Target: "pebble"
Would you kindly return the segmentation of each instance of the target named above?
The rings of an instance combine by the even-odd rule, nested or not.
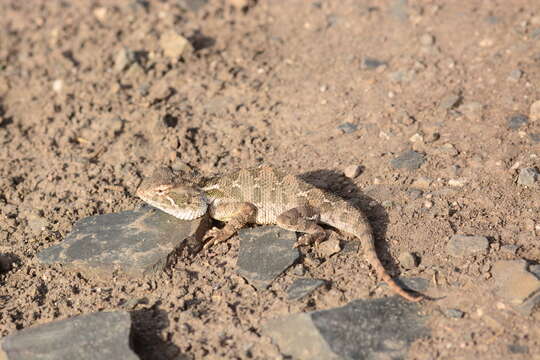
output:
[[[528,315],[536,305],[540,303],[540,280],[533,274],[527,270],[527,263],[524,259],[514,260],[498,261],[493,265],[492,273],[496,284],[495,286],[496,294],[507,301],[521,312]]]
[[[422,190],[416,189],[412,188],[414,189],[409,189],[407,192],[408,195],[411,200],[415,200],[421,197],[423,194]]]
[[[404,252],[399,255],[398,259],[401,266],[405,269],[411,269],[417,267],[417,259],[415,255],[413,253],[409,252]]]
[[[535,168],[531,167],[532,168],[524,168],[520,169],[517,182],[520,185],[527,186],[531,186],[535,184],[537,182],[540,175],[539,171]]]
[[[53,91],[57,93],[61,93],[63,89],[64,84],[63,80],[59,79],[55,80],[54,79],[52,86]]]
[[[163,270],[171,253],[183,246],[192,246],[196,249],[201,246],[198,229],[205,227],[204,217],[193,221],[184,221],[145,205],[138,210],[113,213],[85,218],[76,222],[72,230],[62,243],[47,248],[38,253],[37,257],[44,264],[60,263],[73,270],[83,272],[90,277],[108,277],[112,275],[112,270],[116,269],[133,278],[138,278]]]
[[[343,133],[348,134],[352,133],[356,131],[358,127],[357,125],[349,122],[346,122],[342,124],[341,123],[338,127],[337,125],[337,129],[341,130]]]
[[[405,357],[410,346],[417,339],[428,336],[431,332],[425,325],[426,317],[420,314],[421,307],[416,303],[406,301],[396,296],[384,298],[361,300],[355,300],[341,307],[305,313],[294,314],[269,320],[263,326],[263,333],[271,337],[274,343],[278,345],[284,355],[297,359],[400,359]]]
[[[131,323],[131,317],[129,313],[124,311],[116,311],[112,312],[102,311],[73,317],[27,328],[13,333],[0,340],[0,352],[5,360],[56,359],[118,359],[135,360],[139,358],[130,347]]]
[[[93,10],[94,17],[95,16],[99,21],[104,22],[102,21],[106,20],[107,14],[107,8],[105,7],[98,7]]]
[[[299,299],[311,293],[320,287],[327,283],[325,281],[320,279],[306,278],[299,278],[292,283],[287,290],[288,300],[294,300]]]
[[[433,201],[427,200],[423,202],[425,203],[423,204],[424,208],[429,209],[431,209],[432,208],[434,204]]]
[[[446,154],[451,156],[454,157],[458,155],[459,153],[458,151],[453,144],[448,143],[443,145],[438,148],[440,154],[441,153]]]
[[[246,228],[239,231],[240,244],[237,262],[237,273],[249,281],[248,282],[260,290],[266,289],[272,282],[277,277],[297,260],[299,256],[299,251],[293,247],[297,240],[295,232],[282,229],[276,226],[264,226],[255,228]]]
[[[0,254],[0,273],[5,273],[9,272],[12,268],[15,261],[14,257],[10,255],[6,254]]]
[[[373,58],[368,57],[364,57],[361,62],[361,68],[365,70],[370,70],[377,69],[378,67],[386,65],[386,62]]]
[[[27,217],[28,226],[32,232],[32,233],[37,234],[38,234],[45,229],[48,224],[48,220],[43,217],[38,215],[32,214]]]
[[[537,100],[531,104],[530,109],[529,116],[532,121],[536,121],[540,120],[540,100]]]
[[[519,246],[517,245],[511,244],[507,244],[509,245],[505,245],[501,246],[500,251],[506,253],[510,255],[516,255],[519,248]]]
[[[441,100],[439,104],[439,108],[443,110],[449,110],[453,108],[458,105],[459,102],[461,101],[461,97],[458,95],[451,94],[446,96],[442,99]]]
[[[420,43],[424,46],[430,46],[434,44],[435,43],[435,39],[433,35],[426,33],[427,34],[423,34],[420,38]]]
[[[520,80],[523,74],[523,71],[519,69],[515,69],[511,71],[507,79],[510,81],[517,82]]]
[[[507,127],[512,130],[516,130],[528,123],[528,117],[524,115],[520,114],[510,116],[507,121]]]
[[[165,56],[176,59],[188,52],[193,50],[192,46],[187,39],[180,35],[174,31],[169,31],[161,35],[159,43],[164,52]]]
[[[402,169],[415,170],[421,167],[421,166],[426,160],[424,155],[413,150],[409,150],[402,153],[397,157],[391,160],[390,163],[391,166],[397,169]]]
[[[482,119],[484,106],[481,103],[477,102],[469,102],[463,104],[458,107],[458,111],[464,115],[468,119],[473,121],[477,121]]]
[[[341,251],[341,247],[340,242],[338,238],[334,236],[330,236],[330,238],[320,243],[317,247],[317,251],[318,255],[324,258],[330,257],[331,256]]]
[[[463,317],[465,313],[462,311],[458,309],[446,309],[444,312],[445,315],[450,318],[461,318]]]
[[[344,169],[344,175],[349,178],[353,179],[360,175],[360,174],[362,171],[362,166],[358,165],[350,165]]]
[[[536,143],[540,143],[540,133],[531,133],[529,134],[529,138],[532,142]]]
[[[454,235],[450,240],[447,246],[447,252],[451,255],[457,257],[464,257],[468,256],[485,254],[489,247],[489,242],[487,238],[482,236]]]
[[[149,91],[149,95],[148,96],[150,100],[154,102],[158,101],[162,101],[166,99],[170,96],[172,95],[173,91],[168,82],[163,79],[160,81],[158,81],[154,84],[152,86]]]
[[[455,178],[457,179],[452,179],[448,180],[448,185],[454,187],[464,187],[468,182],[469,181],[465,178]]]
[[[114,65],[113,70],[118,73],[123,71],[124,70],[130,65],[135,62],[135,58],[133,52],[126,48],[121,48],[116,54],[114,58]]]

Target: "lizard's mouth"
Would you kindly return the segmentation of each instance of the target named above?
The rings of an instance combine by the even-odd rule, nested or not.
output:
[[[172,205],[168,206],[162,203],[157,202],[150,199],[142,199],[147,203],[153,207],[158,209],[181,220],[193,220],[198,218],[202,216],[206,213],[207,209],[207,202],[201,202],[198,207],[192,207],[180,208]]]

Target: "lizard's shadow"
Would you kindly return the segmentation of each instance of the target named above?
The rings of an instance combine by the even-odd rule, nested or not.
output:
[[[341,173],[329,170],[316,170],[298,175],[302,180],[320,189],[327,191],[340,197],[356,208],[362,211],[367,217],[373,229],[378,257],[389,272],[395,274],[399,272],[399,267],[390,254],[385,240],[387,228],[389,221],[388,215],[384,207],[372,198],[361,192],[351,179],[346,177]]]

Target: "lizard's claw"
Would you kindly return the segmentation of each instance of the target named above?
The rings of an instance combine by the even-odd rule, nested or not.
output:
[[[217,243],[221,242],[227,239],[227,238],[221,229],[215,228],[211,228],[205,235],[203,239],[204,244],[203,249],[207,249],[213,245]]]

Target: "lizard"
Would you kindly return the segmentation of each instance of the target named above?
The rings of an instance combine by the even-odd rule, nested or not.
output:
[[[340,231],[351,234],[358,238],[363,245],[366,259],[379,277],[383,279],[394,292],[411,301],[421,301],[423,296],[410,294],[398,285],[385,269],[377,256],[372,228],[363,212],[336,195],[307,183],[299,177],[266,165],[256,167],[240,169],[221,176],[207,177],[190,175],[186,172],[175,173],[167,167],[158,167],[151,176],[144,179],[135,194],[146,203],[175,217],[184,220],[193,220],[208,213],[211,218],[225,223],[223,228],[212,228],[204,235],[204,249],[230,238],[239,230],[249,224],[274,224],[284,229],[305,233],[297,241],[296,246],[318,243],[326,239],[327,234],[322,224],[328,225]]]

